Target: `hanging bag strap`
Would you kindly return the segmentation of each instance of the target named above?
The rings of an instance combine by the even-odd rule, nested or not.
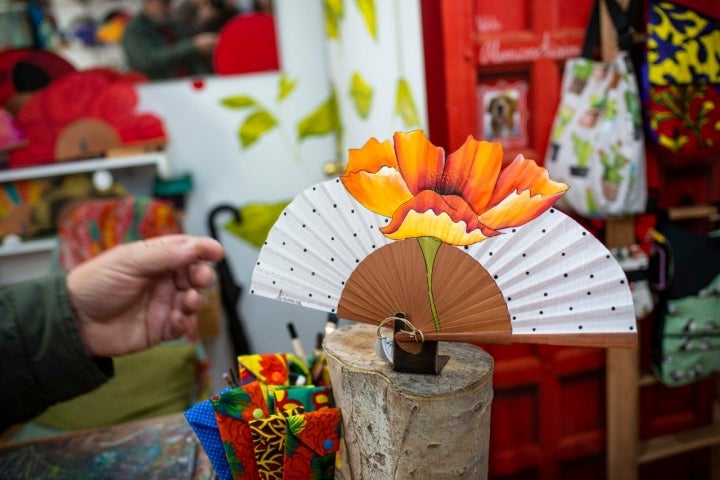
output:
[[[634,25],[637,8],[637,0],[630,0],[627,9],[623,10],[616,0],[605,0],[609,15],[617,32],[618,38],[618,47],[622,50],[629,51],[632,47],[634,43]]]
[[[633,28],[637,6],[637,0],[630,0],[628,6],[627,10],[623,10],[616,0],[604,0],[611,20],[617,32],[618,46],[620,50],[630,50],[634,43],[634,28]],[[599,42],[600,34],[600,0],[596,0],[593,6],[593,8],[584,40],[581,55],[585,58],[594,58],[594,51]]]

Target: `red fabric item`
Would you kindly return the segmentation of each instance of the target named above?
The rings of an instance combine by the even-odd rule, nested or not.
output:
[[[260,476],[255,456],[253,437],[249,422],[256,418],[256,413],[260,413],[259,417],[264,418],[268,416],[267,403],[262,391],[262,385],[258,382],[253,382],[244,386],[240,389],[236,389],[213,396],[211,400],[214,410],[220,436],[226,447],[226,455],[231,452],[228,460],[234,479],[239,480],[260,480]],[[232,404],[234,398],[240,402],[233,406],[232,415],[230,411],[225,409],[228,403]]]
[[[716,19],[720,18],[720,3],[716,0],[672,0],[672,3],[692,9],[702,14]]]
[[[14,48],[0,51],[0,105],[4,105],[13,96],[17,93],[34,91],[38,90],[38,84],[42,79],[29,77],[18,73],[17,69],[23,65],[32,69],[36,69],[35,73],[43,76],[45,81],[52,81],[76,70],[74,66],[60,56],[47,50],[39,50],[20,48]],[[16,79],[26,84],[28,85],[16,85]]]
[[[283,480],[297,480],[330,479],[334,478],[336,453],[340,447],[342,420],[342,415],[339,408],[331,408],[303,414],[287,419],[287,438],[285,442],[285,453],[283,467]]]
[[[115,199],[102,199],[86,200],[70,210],[66,215],[59,219],[58,232],[60,240],[60,265],[67,271],[118,244],[170,234],[182,233],[183,229],[172,205],[164,201],[148,198],[127,197]]]
[[[45,164],[60,160],[95,157],[112,148],[144,143],[164,143],[167,137],[162,120],[153,114],[141,114],[137,112],[138,95],[135,86],[142,78],[135,75],[124,75],[109,69],[93,69],[66,74],[32,96],[15,118],[25,132],[29,143],[27,147],[13,151],[9,157],[9,166],[13,168]]]
[[[235,16],[222,28],[214,54],[214,70],[219,75],[225,75],[279,70],[279,64],[277,42],[274,16],[258,13],[251,14]]]

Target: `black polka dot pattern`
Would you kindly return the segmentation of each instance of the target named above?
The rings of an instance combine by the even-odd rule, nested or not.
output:
[[[357,266],[368,254],[391,242],[377,228],[390,220],[369,211],[348,195],[341,183],[333,180],[313,186],[294,199],[283,212],[271,230],[261,252],[253,276],[251,288],[255,294],[330,312],[335,311],[346,280]]]
[[[559,211],[551,209],[534,221],[470,247],[469,254],[475,258],[479,258],[505,296],[512,321],[513,333],[604,333],[636,331],[632,299],[622,269],[605,247],[577,223]]]

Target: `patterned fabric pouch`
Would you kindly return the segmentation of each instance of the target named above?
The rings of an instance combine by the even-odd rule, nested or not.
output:
[[[204,450],[205,450],[216,474],[220,480],[231,480],[233,476],[225,454],[224,455],[223,441],[220,435],[216,418],[210,398],[194,405],[183,414],[195,433]],[[230,389],[227,389],[219,394],[221,395]]]
[[[670,153],[685,155],[701,155],[720,152],[720,3],[700,0],[677,0],[673,2],[650,0],[649,7],[646,47],[646,63],[642,77],[649,131],[652,139]]]
[[[330,408],[293,416],[287,418],[287,436],[285,442],[285,453],[282,480],[333,480],[336,462],[336,454],[340,447],[342,424],[342,416],[339,408]]]
[[[682,385],[705,377],[720,369],[720,275],[712,283],[695,295],[679,299],[668,301],[667,313],[664,319],[664,327],[660,347],[662,354],[660,361],[656,366],[657,375],[663,383],[671,386]]]
[[[294,408],[301,407],[307,412],[323,409],[329,407],[330,397],[329,388],[324,386],[302,386],[282,387],[278,386],[273,393],[275,399],[274,406],[276,411],[286,410],[290,410]]]
[[[242,355],[238,357],[238,367],[240,384],[243,385],[255,381],[259,381],[268,385],[289,385],[289,372],[288,367],[287,354],[283,353],[266,353],[264,354],[254,354]]]
[[[664,237],[669,254],[667,287],[660,295],[657,320],[654,326],[653,338],[655,355],[653,369],[658,379],[667,386],[679,386],[699,380],[720,369],[720,238],[686,231],[672,224],[657,227]]]
[[[253,439],[249,424],[251,420],[263,418],[268,415],[267,405],[261,384],[257,381],[244,386],[227,390],[211,397],[211,401],[223,447],[234,480],[256,480],[260,478],[254,452]]]
[[[254,451],[260,479],[265,480],[283,480],[283,465],[286,424],[287,418],[304,412],[301,406],[289,410],[282,410],[265,418],[257,419],[249,421],[254,447]]]

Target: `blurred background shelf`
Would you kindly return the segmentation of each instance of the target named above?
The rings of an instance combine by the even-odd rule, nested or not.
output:
[[[93,179],[108,186],[117,180],[131,192],[145,194],[152,192],[155,178],[166,179],[172,177],[167,152],[158,151],[73,161],[59,162],[38,166],[0,170],[0,184],[26,180],[56,178],[70,175],[83,174],[93,175]],[[10,236],[0,239],[0,287],[43,276],[49,273],[52,260],[57,248],[57,240],[54,236],[22,239],[16,236]],[[96,177],[99,172],[104,174]]]
[[[60,162],[39,166],[4,170],[0,170],[0,183],[22,180],[42,178],[48,178],[81,173],[90,173],[105,170],[115,170],[146,166],[155,166],[158,176],[162,178],[168,178],[170,174],[169,162],[166,153],[161,152],[125,156],[121,157],[99,158],[67,162]]]

